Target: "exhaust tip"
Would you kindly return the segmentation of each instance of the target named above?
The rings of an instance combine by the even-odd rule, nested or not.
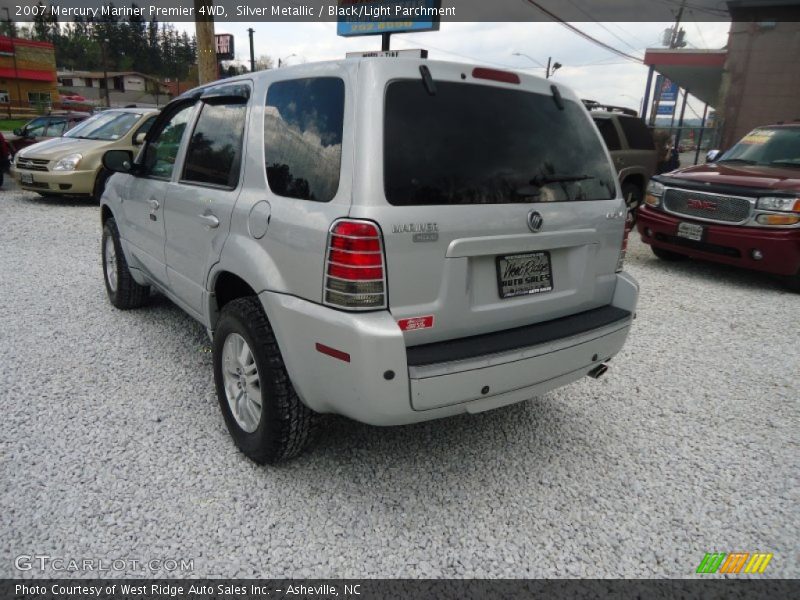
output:
[[[605,364],[600,364],[588,372],[588,376],[593,378],[598,379],[604,375],[608,370],[608,366]]]

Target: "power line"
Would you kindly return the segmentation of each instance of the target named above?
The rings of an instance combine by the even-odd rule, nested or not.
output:
[[[694,21],[695,28],[696,28],[703,44],[704,49],[705,48],[709,48],[708,44],[705,39],[701,29],[698,22]]]
[[[573,25],[566,22],[556,15],[543,7],[534,0],[527,0],[525,1],[547,15],[552,19],[571,31],[591,42],[619,56],[638,63],[643,63],[642,59],[626,53],[610,45],[603,42],[584,32]]]
[[[686,8],[689,8],[695,11],[715,16],[720,16],[727,17],[729,14],[727,10],[723,9],[718,9],[700,6],[679,0],[658,0],[663,4],[667,4],[675,6],[679,6],[683,3]]]
[[[572,0],[567,1],[574,6],[577,10],[585,15],[592,21],[627,46],[633,50],[637,50],[632,45],[618,35],[612,31],[602,23],[593,18],[591,14],[582,8]]]

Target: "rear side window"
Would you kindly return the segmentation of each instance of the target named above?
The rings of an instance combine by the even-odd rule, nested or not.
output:
[[[266,102],[264,124],[265,162],[269,187],[277,195],[293,198],[325,202],[329,201],[335,196],[339,186],[341,162],[345,94],[344,83],[342,79],[326,77],[301,79],[274,83],[269,88]]]
[[[620,125],[627,139],[629,147],[633,149],[646,150],[655,150],[655,145],[654,140],[649,129],[641,119],[634,117],[624,117],[620,116],[619,121]]]
[[[612,120],[608,118],[595,118],[594,120],[609,151],[616,151],[621,149],[620,139],[615,126]]]
[[[182,179],[186,181],[235,188],[238,183],[240,169],[246,110],[246,103],[228,104],[204,104],[189,142]]]
[[[561,111],[552,95],[457,82],[436,82],[436,95],[429,95],[421,79],[392,81],[385,94],[384,184],[387,200],[394,205],[486,204],[611,199],[615,193],[614,175],[602,144],[583,106],[565,99]]]
[[[67,121],[66,119],[51,119],[48,125],[47,130],[45,135],[52,137],[59,137],[66,131]]]

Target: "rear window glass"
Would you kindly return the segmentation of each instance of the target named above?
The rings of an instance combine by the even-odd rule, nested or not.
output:
[[[609,199],[615,196],[614,176],[603,147],[582,105],[565,100],[563,111],[558,108],[553,96],[467,83],[436,82],[437,94],[429,96],[421,80],[396,80],[387,88],[385,113],[384,181],[387,200],[395,205],[485,204]]]
[[[594,120],[606,145],[610,151],[616,151],[621,149],[620,139],[615,126],[612,120],[608,118],[595,118]]]
[[[270,86],[267,97],[264,122],[265,161],[269,186],[274,193],[286,197],[326,202],[333,198],[338,190],[341,162],[345,93],[343,80],[336,78],[308,78],[274,83]]]
[[[648,150],[655,150],[655,145],[654,140],[650,131],[646,125],[641,119],[634,117],[619,117],[619,122],[622,129],[628,142],[629,147],[633,149]]]

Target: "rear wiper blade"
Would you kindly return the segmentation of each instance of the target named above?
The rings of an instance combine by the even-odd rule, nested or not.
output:
[[[562,175],[554,174],[552,175],[538,175],[531,179],[529,183],[536,186],[541,186],[550,183],[572,182],[590,179],[595,179],[596,177],[585,175]]]

